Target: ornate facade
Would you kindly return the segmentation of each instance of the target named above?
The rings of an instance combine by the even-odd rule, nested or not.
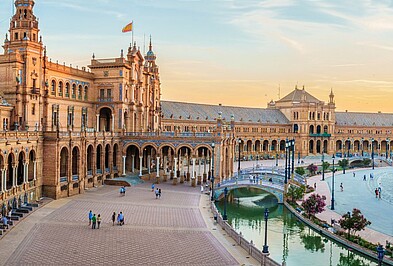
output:
[[[93,55],[90,66],[80,68],[50,61],[39,32],[38,21],[33,12],[34,0],[15,0],[16,12],[12,18],[3,46],[4,52],[0,57],[0,114],[2,130],[0,141],[0,160],[1,180],[0,203],[3,203],[3,210],[9,208],[11,203],[34,200],[41,196],[59,198],[81,193],[87,188],[100,185],[107,179],[131,173],[152,177],[173,178],[174,183],[190,179],[192,185],[202,182],[213,174],[219,180],[233,176],[233,166],[240,151],[243,159],[272,158],[283,155],[285,147],[285,140],[294,138],[296,152],[300,158],[310,154],[333,153],[342,154],[369,153],[372,144],[375,152],[390,157],[391,135],[393,128],[393,114],[367,114],[335,111],[334,94],[330,93],[328,103],[318,100],[303,89],[297,89],[278,101],[268,103],[267,108],[246,108],[161,101],[160,75],[151,41],[147,54],[143,55],[134,43],[126,52],[120,51],[119,57],[107,59],[98,59]]]

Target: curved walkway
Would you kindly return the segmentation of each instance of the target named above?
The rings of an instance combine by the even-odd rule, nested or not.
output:
[[[331,173],[325,175],[325,181],[321,181],[321,175],[313,176],[308,179],[308,185],[313,186],[316,182],[316,193],[326,196],[326,206],[324,211],[316,216],[320,219],[330,223],[331,219],[339,220],[341,216],[354,208],[360,209],[366,218],[372,222],[372,226],[366,227],[364,231],[357,232],[361,237],[371,242],[385,244],[386,240],[393,243],[393,225],[391,221],[393,220],[393,204],[389,203],[387,199],[383,199],[379,200],[375,198],[374,189],[374,183],[380,174],[387,171],[393,172],[393,168],[389,167],[385,168],[376,168],[374,171],[370,169],[364,169],[355,171],[355,178],[352,171],[346,171],[346,175],[340,174],[343,172],[336,172],[335,177],[335,211],[330,210],[331,200],[331,192],[330,188],[331,182]],[[369,181],[369,173],[374,172],[374,181]],[[343,183],[344,190],[342,193],[339,186]],[[362,181],[365,173],[367,177],[367,181]],[[311,193],[304,196],[307,198]]]
[[[209,206],[209,196],[200,193],[199,187],[193,188],[188,184],[180,184],[176,186],[166,183],[155,185],[162,189],[162,198],[156,200],[148,182],[129,188],[124,197],[120,197],[117,187],[106,186],[96,189],[91,189],[84,194],[70,198],[53,201],[34,212],[25,219],[0,240],[0,265],[52,265],[57,264],[68,265],[258,265],[242,248],[235,245],[234,241],[218,226],[213,225],[211,212]],[[88,225],[88,215],[89,209],[102,216],[101,229],[92,230]],[[110,220],[111,213],[122,211],[125,215],[125,226],[113,226]]]

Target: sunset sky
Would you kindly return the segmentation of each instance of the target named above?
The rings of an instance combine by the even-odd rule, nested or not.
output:
[[[377,0],[308,0],[88,0],[36,0],[35,13],[40,18],[40,27],[44,42],[48,49],[48,56],[53,60],[81,67],[89,64],[93,51],[97,58],[119,57],[121,48],[126,50],[131,40],[131,34],[121,33],[122,27],[134,20],[134,38],[142,51],[144,50],[144,36],[152,35],[154,49],[161,72],[162,98],[168,100],[255,107],[266,107],[267,102],[284,96],[292,91],[297,84],[321,100],[326,101],[332,87],[335,94],[337,110],[376,112],[393,112],[393,1]],[[12,10],[12,0],[2,0],[0,4],[0,32],[3,39],[8,29]]]

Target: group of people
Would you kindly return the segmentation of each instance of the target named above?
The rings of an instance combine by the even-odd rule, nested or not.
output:
[[[5,215],[4,217],[0,212],[0,220],[3,226],[4,225],[8,230],[8,219]]]
[[[152,192],[154,191],[156,199],[162,198],[161,197],[161,189],[157,188],[155,188],[155,184],[153,182],[151,189],[152,187]]]
[[[102,218],[101,220],[101,216],[99,213],[97,217],[96,214],[92,214],[94,213],[90,210],[88,215],[89,221],[89,227],[91,224],[93,230],[94,229],[99,229],[100,227],[101,222]]]
[[[116,212],[113,212],[112,217],[112,221],[114,227],[115,224],[116,219],[117,221],[117,225],[121,225],[120,226],[124,225],[124,214],[120,211],[117,216],[117,219],[116,216]]]
[[[99,229],[102,219],[101,215],[99,213],[97,216],[90,210],[88,214],[89,224],[92,228],[93,229]],[[117,216],[117,224],[120,225],[124,225],[124,216],[122,212],[118,212],[120,213]],[[116,212],[113,212],[112,217],[112,221],[113,225],[115,225],[116,219]]]

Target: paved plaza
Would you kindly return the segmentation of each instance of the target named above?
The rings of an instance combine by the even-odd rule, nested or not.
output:
[[[89,190],[85,194],[65,199],[54,201],[37,210],[22,221],[5,236],[0,241],[0,265],[51,265],[55,264],[68,265],[256,265],[257,262],[249,258],[246,252],[242,249],[219,228],[212,223],[212,215],[209,208],[209,195],[201,194],[199,187],[193,188],[188,184],[179,184],[175,187],[169,183],[165,183],[157,185],[162,191],[162,199],[155,199],[154,193],[150,190],[151,183],[145,183],[128,189],[125,196],[119,196],[118,187],[106,186]],[[101,228],[94,230],[88,225],[88,213],[90,209],[96,214],[101,214],[102,220]],[[125,226],[112,225],[111,216],[114,210],[117,214],[121,210],[125,215]]]

